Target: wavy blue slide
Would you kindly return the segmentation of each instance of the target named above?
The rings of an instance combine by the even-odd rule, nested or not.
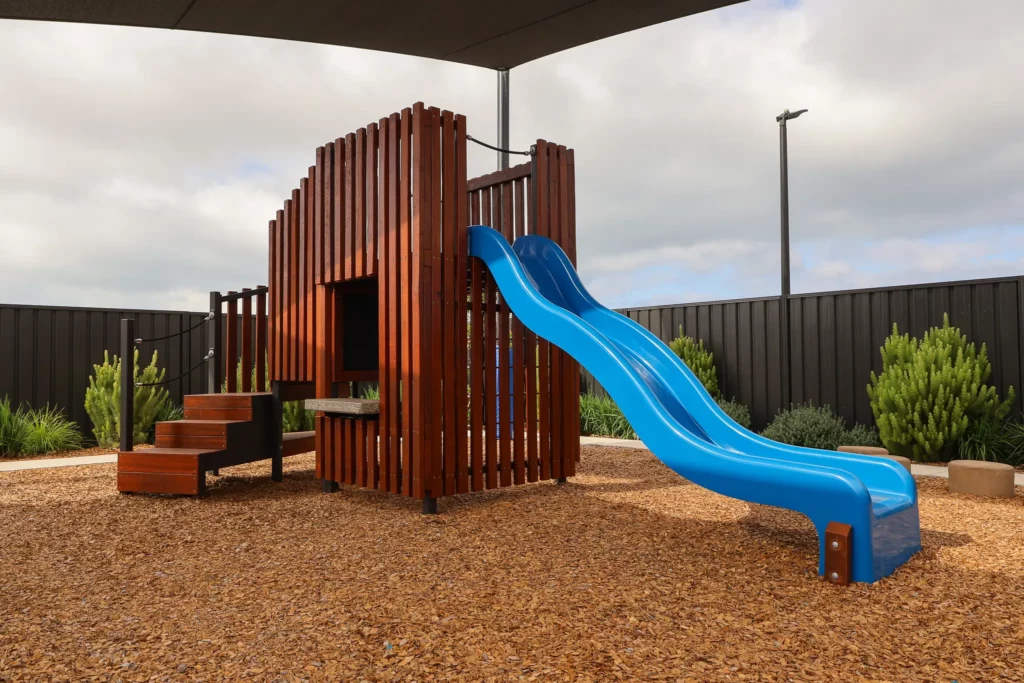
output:
[[[891,574],[921,548],[916,485],[904,468],[888,459],[789,446],[766,439],[739,426],[721,410],[689,369],[664,343],[640,325],[598,303],[589,295],[562,249],[548,238],[521,236],[512,247],[498,232],[484,225],[469,228],[469,253],[485,262],[512,311],[528,328],[565,351],[587,368],[612,396],[644,443],[671,469],[696,484],[736,499],[794,510],[809,517],[819,536],[819,574],[824,574],[824,530],[830,521],[852,525],[852,581],[871,583]]]

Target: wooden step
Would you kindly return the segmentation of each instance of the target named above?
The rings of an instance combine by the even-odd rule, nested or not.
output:
[[[230,394],[209,394],[189,395],[184,397],[184,418],[194,420],[227,420],[244,421],[260,419],[269,414],[268,410],[273,398],[267,393],[243,394],[232,393]]]
[[[237,440],[240,436],[239,432],[259,428],[253,423],[248,421],[183,419],[178,421],[157,423],[155,427],[155,443],[156,447],[210,449],[227,449],[233,438]]]
[[[282,434],[282,443],[283,457],[287,457],[313,451],[316,449],[314,431],[308,431],[304,432],[295,432]]]
[[[201,459],[206,456],[223,452],[209,449],[153,448],[139,451],[123,452],[119,453],[117,468],[117,480],[118,490],[122,492],[136,492],[190,495],[203,495],[205,491],[205,472],[202,468]]]

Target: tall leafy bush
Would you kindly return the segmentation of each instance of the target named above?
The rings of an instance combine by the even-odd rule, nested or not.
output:
[[[94,365],[94,375],[89,377],[90,385],[86,390],[85,408],[94,426],[93,433],[99,445],[111,447],[118,443],[121,430],[119,408],[121,389],[120,382],[121,360],[115,355],[112,362],[105,350],[103,364]],[[145,443],[150,428],[169,397],[167,390],[159,386],[134,386],[134,409],[133,444]],[[133,383],[150,384],[163,381],[167,371],[157,368],[158,353],[154,351],[149,365],[140,372],[138,362],[140,353],[136,348],[133,359]]]
[[[683,360],[683,361],[697,377],[711,396],[717,399],[720,395],[716,370],[714,362],[713,354],[705,349],[703,340],[697,341],[683,334],[681,325],[679,331],[679,336],[668,345],[672,351]]]
[[[956,452],[958,442],[974,421],[1004,419],[1014,398],[1013,388],[1008,389],[1006,401],[1000,401],[995,387],[988,384],[991,369],[985,344],[979,351],[958,329],[950,326],[947,314],[941,327],[932,327],[920,341],[906,334],[900,335],[896,324],[881,350],[883,369],[879,376],[872,372],[867,390],[882,442],[891,453],[905,456],[917,461],[945,460]]]

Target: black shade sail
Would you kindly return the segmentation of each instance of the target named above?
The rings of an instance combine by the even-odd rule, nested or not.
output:
[[[121,25],[234,34],[370,49],[450,61],[488,68],[510,68],[566,49],[644,27],[736,3],[741,0],[393,0],[386,2],[337,0],[0,0],[0,18]]]

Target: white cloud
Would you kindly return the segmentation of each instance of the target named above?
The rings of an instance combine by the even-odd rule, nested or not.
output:
[[[1019,266],[1024,241],[1012,237],[1024,222],[1024,90],[1015,86],[1024,68],[1024,3],[998,0],[966,6],[946,0],[834,0],[787,7],[774,0],[755,1],[609,39],[519,67],[512,74],[512,145],[521,149],[540,136],[576,148],[581,272],[590,286],[621,304],[778,292],[778,143],[774,116],[785,107],[810,109],[790,130],[794,290],[983,275]],[[267,221],[309,166],[316,146],[418,100],[467,114],[473,134],[494,138],[494,74],[482,69],[364,51],[228,36],[129,28],[0,21],[0,240],[0,301],[111,306],[205,307],[206,292],[264,282]],[[997,249],[951,238],[966,231],[1002,230]],[[492,169],[494,153],[474,148],[470,151],[473,175]]]

